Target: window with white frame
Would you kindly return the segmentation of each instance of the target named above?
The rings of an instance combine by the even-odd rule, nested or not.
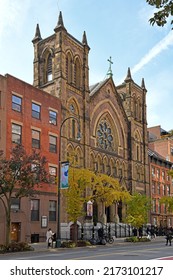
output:
[[[49,203],[49,221],[56,221],[56,207],[57,209],[56,205],[56,201],[50,200]]]
[[[152,202],[152,206],[153,212],[156,212],[156,199],[153,199]]]
[[[32,129],[32,148],[40,149],[40,131],[38,131],[34,129]]]
[[[52,135],[49,135],[49,151],[53,153],[56,153],[57,151],[57,137]]]
[[[40,201],[37,199],[32,199],[31,202],[31,221],[39,221],[39,207]]]
[[[32,103],[32,117],[37,119],[41,119],[41,106],[35,103]]]
[[[14,111],[21,112],[22,110],[22,98],[18,96],[14,95],[12,95],[12,108]]]
[[[17,124],[12,123],[12,142],[17,144],[21,144],[22,142],[22,126]]]
[[[16,210],[16,211],[20,209],[20,199],[15,197],[12,197],[11,200],[11,210]]]
[[[55,111],[51,110],[49,110],[49,123],[53,125],[57,125],[57,113]]]

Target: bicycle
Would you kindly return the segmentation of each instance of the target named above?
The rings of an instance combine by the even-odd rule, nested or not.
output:
[[[114,242],[114,238],[109,234],[105,236],[106,242],[110,244],[112,244]]]
[[[100,245],[98,244],[102,245],[106,245],[106,239],[103,235],[103,237],[94,238],[96,237],[89,239],[91,240],[89,240],[92,245]]]

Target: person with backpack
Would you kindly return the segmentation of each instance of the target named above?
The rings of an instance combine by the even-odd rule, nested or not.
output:
[[[168,244],[168,242],[171,247],[172,235],[171,231],[169,228],[166,233],[166,245],[165,243],[166,247]]]

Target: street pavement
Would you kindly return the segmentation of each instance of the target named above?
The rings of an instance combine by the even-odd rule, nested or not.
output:
[[[47,248],[47,242],[33,243],[30,244],[34,250],[26,252],[20,252],[4,254],[0,255],[0,260],[48,260],[111,260],[153,260],[164,259],[173,260],[173,246],[165,246],[166,241],[164,236],[160,236],[162,237],[157,237],[149,242],[135,242],[137,243],[123,241],[126,238],[116,238],[113,244],[99,245],[95,245],[83,247],[69,248]]]
[[[52,247],[48,248],[47,247],[47,243],[45,242],[40,242],[38,243],[32,243],[29,245],[33,247],[35,252],[41,252],[50,251],[54,250],[53,251],[61,249],[61,250],[65,248],[55,248],[55,243],[52,249]],[[114,239],[114,243],[112,244],[107,243],[106,245],[90,245],[93,246],[108,246],[127,245],[127,244],[130,245],[130,244],[132,245],[135,243],[131,242],[125,242],[125,237],[120,237],[122,238],[116,238]],[[162,243],[162,241],[164,245],[165,241],[165,237],[163,236],[157,236],[157,237],[152,239],[152,240],[147,243],[151,243],[149,242],[154,243],[152,242],[156,243],[157,242]]]

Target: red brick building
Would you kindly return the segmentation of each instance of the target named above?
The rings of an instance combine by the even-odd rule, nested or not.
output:
[[[168,227],[173,226],[173,214],[166,211],[166,209],[165,205],[161,204],[160,203],[160,199],[164,196],[169,196],[173,194],[172,179],[170,175],[168,173],[172,168],[172,162],[168,161],[162,156],[156,152],[150,149],[149,150],[149,156],[150,178],[150,188],[151,194],[150,194],[152,201],[152,206],[150,218],[151,218],[150,224],[160,227]]]
[[[148,128],[149,138],[149,147],[153,150],[157,152],[161,155],[168,161],[173,162],[173,135],[171,134],[167,131],[163,129],[162,129],[160,125],[156,126]]]
[[[148,142],[149,150],[150,176],[150,183],[151,195],[153,203],[153,208],[151,213],[151,217],[152,223],[162,227],[168,227],[173,226],[173,213],[167,213],[164,205],[159,202],[162,196],[173,196],[173,191],[172,178],[167,174],[173,167],[173,138],[171,133],[163,129],[159,125],[152,127],[148,128],[148,134],[149,144]]]
[[[33,148],[40,151],[41,155],[44,155],[48,161],[47,166],[50,176],[55,179],[58,172],[58,158],[59,128],[61,121],[61,104],[59,99],[16,78],[8,74],[4,76],[0,76],[0,150],[4,150],[4,155],[9,158],[11,149],[16,143],[21,144],[25,147],[27,153],[30,154]],[[11,231],[11,239],[17,241],[28,241],[45,240],[45,234],[47,227],[51,227],[54,232],[56,232],[57,218],[57,191],[56,180],[51,184],[45,184],[41,190],[40,194],[32,199],[24,198],[20,200],[14,198],[12,202]],[[0,243],[4,243],[5,231],[5,214],[1,201],[0,203],[0,226],[1,228]]]

